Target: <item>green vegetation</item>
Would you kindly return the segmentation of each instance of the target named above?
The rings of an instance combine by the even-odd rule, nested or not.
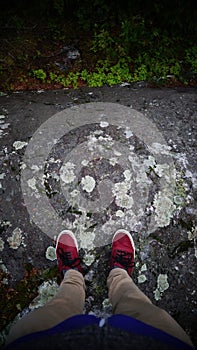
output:
[[[12,28],[7,31],[7,37],[3,39],[3,44],[0,50],[0,90],[5,91],[9,90],[43,88],[77,88],[84,85],[95,87],[118,84],[122,82],[131,82],[146,81],[152,85],[187,85],[196,86],[197,66],[197,55],[196,36],[197,30],[195,1],[192,0],[189,7],[183,0],[179,0],[179,5],[168,0],[156,4],[149,1],[136,0],[132,1],[127,0],[110,2],[102,0],[83,1],[57,0],[52,1],[46,0],[40,2],[34,0],[29,8],[23,0],[18,0],[12,8],[5,4],[0,17],[1,28]],[[76,46],[80,52],[80,57],[70,63],[67,67],[61,68],[61,59],[65,59],[64,53],[61,54],[61,47],[72,45],[77,42]],[[13,29],[17,31],[13,36]]]
[[[46,74],[43,69],[38,69],[36,70],[32,70],[32,74],[35,78],[39,79],[43,82],[45,82],[47,74],[46,76]]]

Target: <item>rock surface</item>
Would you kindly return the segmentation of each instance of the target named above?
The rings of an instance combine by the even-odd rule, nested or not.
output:
[[[108,263],[110,255],[110,240],[117,227],[121,225],[133,231],[133,236],[136,246],[136,266],[133,276],[135,282],[155,304],[166,309],[184,328],[196,343],[196,260],[197,256],[196,203],[197,173],[196,160],[196,138],[197,102],[196,89],[150,89],[138,84],[131,85],[42,92],[17,93],[0,97],[0,140],[1,146],[0,171],[1,215],[0,230],[1,268],[6,274],[1,282],[11,288],[16,288],[17,283],[24,277],[24,263],[29,263],[37,269],[44,269],[55,265],[53,240],[57,234],[59,227],[50,230],[50,226],[56,225],[56,221],[50,222],[49,213],[43,209],[41,198],[49,202],[56,216],[61,218],[61,224],[74,231],[80,243],[80,253],[83,258],[87,293],[84,312],[93,311],[96,315],[112,313],[107,297],[106,279],[109,271]],[[52,133],[46,135],[48,124],[59,111],[62,119],[66,115],[66,124],[58,125],[58,139],[54,139],[57,125],[57,118]],[[47,154],[44,165],[38,162]]]

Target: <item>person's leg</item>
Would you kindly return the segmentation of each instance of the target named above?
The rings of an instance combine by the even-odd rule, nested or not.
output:
[[[48,329],[56,325],[66,319],[77,314],[81,314],[83,312],[83,308],[85,299],[85,286],[83,277],[81,273],[75,270],[67,271],[61,284],[58,292],[56,296],[43,306],[31,312],[16,323],[11,329],[8,337],[6,343],[7,344],[27,334]]]
[[[71,231],[62,231],[58,237],[56,247],[56,254],[58,263],[58,267],[62,275],[63,280],[62,281],[58,292],[56,296],[42,307],[33,311],[16,323],[11,329],[6,342],[7,344],[27,334],[43,330],[45,330],[54,326],[66,319],[72,316],[82,313],[85,300],[85,285],[79,258],[77,240]]]
[[[164,331],[167,333],[172,335],[191,345],[193,345],[189,338],[185,332],[178,324],[167,312],[160,308],[152,304],[149,298],[136,286],[131,278],[125,270],[120,268],[114,268],[110,273],[107,282],[109,290],[109,298],[112,305],[114,315],[115,314],[122,314],[130,316],[154,327]]]
[[[135,253],[134,244],[129,233],[121,230],[125,236],[120,236],[119,231],[114,235],[112,243],[112,256],[110,265],[111,269],[107,282],[109,293],[109,299],[112,304],[113,314],[122,314],[130,316],[174,336],[191,345],[193,344],[186,333],[176,321],[164,310],[152,304],[150,300],[135,284],[127,272],[132,273],[132,263],[134,260]],[[127,255],[129,259],[127,264]],[[121,265],[121,258],[123,263]],[[124,256],[124,259],[120,256]]]

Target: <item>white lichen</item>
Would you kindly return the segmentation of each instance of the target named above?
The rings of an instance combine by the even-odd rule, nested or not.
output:
[[[1,225],[7,225],[5,226],[11,227],[12,225],[10,221],[6,220],[4,221],[3,222],[2,220]]]
[[[138,276],[138,282],[139,284],[144,283],[147,279],[145,275],[143,274],[142,274]]]
[[[193,240],[194,242],[194,254],[197,259],[197,244],[196,246],[197,240],[197,227],[195,227],[197,226],[193,227],[191,231],[188,232],[188,238],[189,240]]]
[[[168,178],[169,174],[170,168],[169,164],[156,164],[156,166],[154,168],[155,173],[160,177],[165,177],[167,176]]]
[[[62,227],[66,227],[67,229],[72,231],[73,227],[73,223],[67,218],[66,219],[62,221]],[[58,235],[54,236],[54,241],[56,241],[57,237],[57,236]]]
[[[4,272],[8,274],[8,270],[6,266],[5,265],[1,259],[0,262],[0,269],[3,273]]]
[[[156,166],[156,161],[154,157],[152,156],[148,156],[148,159],[145,159],[143,162],[143,166],[144,166],[146,171],[148,171]]]
[[[142,171],[143,169],[140,170],[140,171],[136,173],[136,177],[135,179],[138,184],[138,186],[143,187],[151,184],[151,180],[148,178],[146,173]]]
[[[116,199],[116,204],[121,207],[123,208],[127,208],[128,209],[132,207],[134,202],[132,197],[126,194],[123,194],[119,196],[117,194]]]
[[[4,135],[7,134],[3,131],[8,128],[10,124],[9,123],[5,123],[5,120],[6,116],[4,115],[0,115],[0,138],[4,133]]]
[[[48,161],[48,163],[53,164],[60,164],[61,162],[61,160],[59,159],[54,159],[54,157],[51,157]]]
[[[72,190],[74,191],[70,192],[70,196],[73,198],[74,198],[80,195],[80,191],[76,190]]]
[[[160,300],[163,294],[163,292],[169,288],[169,284],[167,280],[168,278],[167,274],[159,274],[157,280],[157,287],[155,291],[153,292],[154,294],[155,300]]]
[[[132,135],[133,137],[133,133],[127,126],[126,128],[125,135],[127,139],[131,137]]]
[[[193,227],[192,230],[187,232],[188,234],[188,239],[191,240],[196,240],[197,238],[197,227]]]
[[[83,259],[83,260],[85,264],[85,265],[89,266],[92,265],[92,264],[95,260],[95,255],[88,253],[87,255],[86,253]]]
[[[123,154],[122,153],[116,150],[114,150],[114,155],[119,157]]]
[[[19,228],[17,228],[13,231],[12,236],[10,236],[7,240],[9,244],[10,248],[14,249],[14,250],[18,249],[21,244],[23,239],[22,234],[22,230]]]
[[[59,289],[59,287],[56,281],[54,280],[50,281],[47,281],[43,282],[41,286],[39,286],[38,295],[29,306],[31,310],[32,309],[33,309],[43,306],[54,297],[57,293]]]
[[[34,172],[38,172],[40,169],[41,168],[36,165],[32,165],[31,168],[33,171]]]
[[[81,163],[83,166],[87,166],[89,162],[88,160],[84,159],[83,159]]]
[[[143,264],[140,270],[141,272],[146,271],[147,271],[147,265],[145,264]]]
[[[72,182],[73,182],[76,177],[74,172],[75,166],[76,165],[70,162],[68,162],[62,166],[60,170],[60,177],[63,182],[67,184],[71,183]]]
[[[152,154],[157,154],[170,155],[171,147],[167,145],[158,143],[152,143],[152,145],[150,146],[148,146],[149,151],[152,152],[154,153]]]
[[[102,136],[97,137],[95,133],[88,135],[87,140],[87,144],[89,151],[93,152],[94,151],[98,152],[96,153],[102,152],[109,149],[111,150],[114,143],[114,141],[111,136],[108,135]]]
[[[117,158],[113,157],[109,159],[109,163],[113,166],[118,163]]]
[[[4,247],[4,242],[2,238],[0,236],[0,251],[3,251]]]
[[[84,277],[85,281],[91,282],[92,280],[93,282],[93,279],[95,272],[93,269],[90,269],[86,275]]]
[[[94,190],[96,183],[94,178],[88,175],[86,175],[86,176],[82,178],[81,182],[82,186],[82,189],[87,192],[90,193]]]
[[[109,123],[105,121],[101,121],[100,126],[100,127],[104,128],[109,126]]]
[[[95,130],[94,133],[94,135],[102,135],[103,134],[103,130]]]
[[[146,275],[142,272],[148,271],[147,270],[147,265],[145,264],[143,264],[140,269],[139,272],[138,279],[138,283],[144,283],[147,279]]]
[[[93,151],[97,146],[98,145],[98,141],[97,137],[93,134],[89,135],[88,134],[87,140],[87,144],[89,151]]]
[[[56,179],[54,180],[59,181],[59,176],[55,171],[51,173],[50,174],[51,178]]]
[[[131,172],[128,168],[127,170],[125,170],[123,174],[125,178],[126,181],[130,181],[131,180],[131,176],[132,176]]]
[[[37,191],[36,184],[36,179],[34,178],[32,178],[27,181],[29,187],[35,191]]]
[[[192,182],[193,188],[196,189],[197,189],[197,173],[193,173],[187,169],[185,173],[186,178],[189,178]]]
[[[82,248],[93,249],[94,247],[94,243],[95,235],[93,231],[85,231],[87,232],[83,231],[85,232],[80,232],[80,247]]]
[[[119,217],[124,217],[125,214],[124,213],[122,210],[117,210],[116,212],[116,216]]]
[[[113,305],[111,304],[109,298],[105,298],[107,299],[104,299],[102,303],[102,307],[105,309],[107,309]]]
[[[27,165],[23,162],[20,163],[20,168],[22,171],[26,169],[27,167]]]
[[[52,261],[56,260],[56,251],[54,247],[53,246],[49,246],[46,251],[46,254],[45,255],[47,259]]]
[[[26,142],[20,141],[16,141],[13,143],[13,147],[17,150],[19,150],[23,148],[29,144]]]
[[[135,180],[138,184],[138,186],[143,187],[147,185],[150,185],[151,183],[150,179],[148,178],[146,173],[146,169],[143,164],[136,155],[132,152],[129,153],[128,159],[131,164],[131,165],[133,172],[134,175],[132,176],[135,176]]]
[[[108,135],[104,135],[106,136],[100,136],[98,137],[99,147],[100,150],[104,149],[108,149],[111,150],[114,143],[114,141],[112,137]]]
[[[4,277],[1,282],[2,284],[7,285],[9,284],[7,283],[9,283],[7,278]]]
[[[181,206],[185,203],[187,196],[187,186],[182,177],[182,175],[181,173],[177,173],[176,180],[176,186],[175,190],[174,203],[175,203],[177,207]]]
[[[127,194],[130,187],[129,187],[127,182],[119,182],[121,183],[116,183],[113,189],[113,193],[115,194],[115,201],[117,205],[123,208],[127,208],[128,209],[132,207],[134,202],[132,196]]]
[[[155,209],[156,216],[155,219],[159,227],[164,227],[169,225],[170,223],[170,221],[176,208],[174,204],[172,199],[160,191],[157,193],[156,193],[154,198],[153,205]]]

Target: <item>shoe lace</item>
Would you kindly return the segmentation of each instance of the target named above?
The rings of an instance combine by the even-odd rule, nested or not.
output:
[[[119,250],[118,251],[117,249],[116,254],[113,258],[114,258],[114,262],[116,262],[120,264],[125,268],[128,269],[126,268],[131,268],[135,266],[135,262],[133,260],[132,262],[133,255],[132,257],[131,253],[125,251]]]
[[[61,248],[58,249],[58,254],[61,260],[63,265],[66,266],[70,267],[71,268],[79,266],[81,262],[81,259],[80,258],[76,258],[72,259],[72,255],[71,252],[66,252]]]

